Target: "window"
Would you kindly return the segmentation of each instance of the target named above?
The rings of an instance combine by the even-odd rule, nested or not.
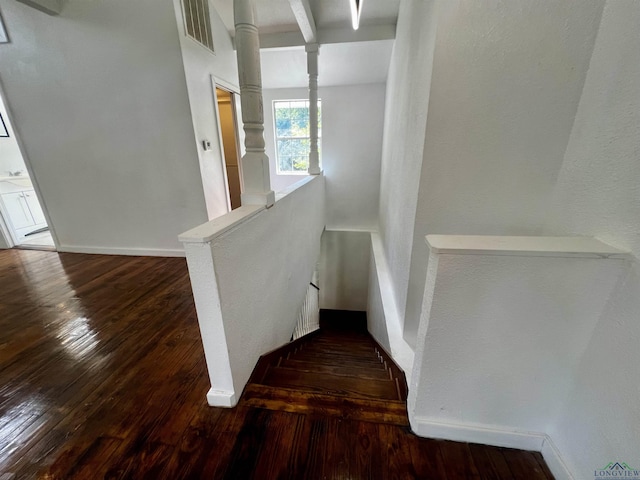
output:
[[[309,126],[309,100],[278,100],[273,102],[277,163],[277,170],[279,174],[303,174],[307,172],[309,165],[310,137]],[[321,123],[321,103],[318,99],[318,148],[320,153]]]
[[[211,51],[214,51],[209,10],[209,5],[208,0],[182,0],[186,34]]]

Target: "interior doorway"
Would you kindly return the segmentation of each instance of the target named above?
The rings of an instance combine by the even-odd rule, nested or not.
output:
[[[226,174],[229,207],[231,211],[241,206],[242,180],[241,164],[240,161],[241,156],[236,93],[221,86],[216,83],[215,88],[220,140],[224,159],[224,163]]]
[[[0,90],[0,247],[7,248],[14,247],[55,250],[55,243],[49,228],[48,223],[36,192],[36,187],[23,156],[21,147],[11,120],[5,99]]]

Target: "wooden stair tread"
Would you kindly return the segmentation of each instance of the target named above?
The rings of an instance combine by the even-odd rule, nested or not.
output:
[[[376,353],[376,349],[374,345],[369,345],[365,346],[359,345],[346,345],[326,344],[322,344],[318,342],[309,342],[309,343],[301,347],[300,351],[319,351],[338,354],[346,354],[352,356],[369,356]]]
[[[331,374],[352,376],[355,368],[341,365],[329,365],[316,362],[310,362],[302,360],[292,359],[287,359],[280,362],[279,366],[299,369],[300,371],[324,373]],[[388,370],[377,368],[369,368],[357,367],[357,374],[362,378],[385,379],[390,379],[391,377]]]
[[[405,403],[397,400],[383,400],[336,396],[312,392],[305,392],[293,389],[255,384],[247,384],[240,403],[246,406],[304,414],[318,414],[354,420],[384,423],[402,426],[409,426]]]
[[[272,367],[267,372],[263,384],[276,387],[291,388],[297,388],[308,391],[339,396],[351,396],[380,399],[399,400],[396,384],[394,380],[384,380],[362,379],[355,376],[351,377],[338,376],[324,373],[307,373],[284,367]]]
[[[355,365],[367,365],[374,366],[381,365],[384,369],[384,365],[372,350],[371,356],[366,357],[342,355],[340,354],[323,352],[319,351],[309,351],[302,349],[294,353],[289,354],[287,358],[304,359],[308,359],[311,361],[322,359],[326,361],[330,361],[339,365],[351,363]]]
[[[333,350],[314,347],[300,349],[295,355],[307,355],[326,356],[329,358],[337,357],[350,360],[372,362],[380,362],[376,352],[373,348],[369,351],[365,352],[356,352],[352,351],[350,352],[346,351],[342,352],[337,350]]]
[[[364,369],[365,371],[375,370],[386,373],[388,371],[384,368],[384,364],[377,362],[366,362],[368,363],[352,361],[352,362],[346,360],[340,361],[334,358],[316,357],[292,356],[285,360],[296,360],[301,362],[314,363],[321,365],[350,368]],[[284,357],[281,361],[285,361]]]

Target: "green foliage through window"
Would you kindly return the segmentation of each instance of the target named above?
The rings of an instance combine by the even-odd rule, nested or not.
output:
[[[304,100],[273,101],[278,173],[304,173],[308,170],[310,145],[309,120],[309,100]],[[318,100],[318,147],[320,152],[321,124],[321,107],[320,100]]]

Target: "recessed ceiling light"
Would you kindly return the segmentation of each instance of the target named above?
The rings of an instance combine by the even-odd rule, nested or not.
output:
[[[362,7],[362,0],[349,0],[350,2],[352,22],[352,26],[354,30],[358,30],[360,18]]]

